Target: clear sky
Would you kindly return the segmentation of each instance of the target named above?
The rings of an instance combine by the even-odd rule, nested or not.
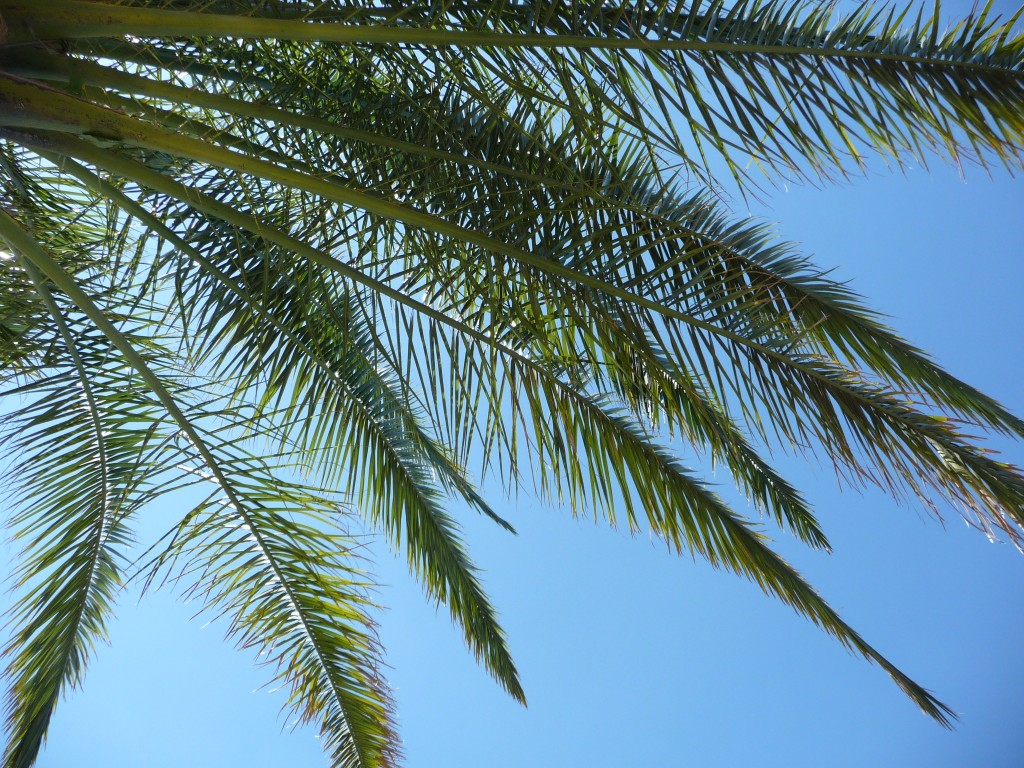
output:
[[[1023,613],[1019,596],[1024,586],[1024,555],[969,528],[949,509],[944,527],[918,508],[900,506],[877,492],[839,491],[830,467],[778,456],[789,478],[815,503],[835,551],[831,557],[809,551],[780,533],[777,546],[867,640],[961,715],[956,731],[947,732],[919,713],[879,669],[849,654],[823,633],[747,581],[671,554],[655,542],[568,517],[525,496],[495,505],[521,532],[514,538],[470,513],[461,513],[472,550],[509,634],[530,703],[526,710],[511,701],[473,661],[446,615],[427,605],[401,564],[381,550],[374,568],[383,580],[381,628],[409,767],[498,768],[543,765],[595,768],[631,766],[901,766],[1014,768],[1024,763]],[[841,186],[779,190],[752,212],[779,223],[780,234],[853,283],[909,340],[930,351],[948,368],[1024,416],[1022,376],[1024,181],[968,168],[965,179],[936,161],[929,174],[916,168],[903,175],[883,171]],[[176,603],[170,592],[123,599],[109,645],[98,650],[85,687],[59,709],[39,768],[100,765],[110,768],[321,766],[327,764],[311,731],[289,732],[278,712],[286,697],[260,688],[268,677],[223,641],[223,627],[189,620],[195,609]],[[1003,445],[1008,461],[1024,464],[1024,445]],[[731,493],[728,476],[720,474],[721,491]]]

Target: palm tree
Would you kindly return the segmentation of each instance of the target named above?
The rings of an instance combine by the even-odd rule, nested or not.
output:
[[[956,161],[1020,167],[1024,140],[1024,37],[983,11],[944,31],[939,17],[862,7],[843,17],[824,7],[776,3],[426,2],[179,0],[118,4],[76,0],[0,0],[1,343],[14,532],[23,546],[9,646],[6,767],[32,765],[59,697],[79,683],[124,583],[174,584],[231,622],[229,634],[287,682],[293,711],[320,729],[332,766],[386,766],[398,760],[391,701],[381,673],[368,574],[350,521],[356,512],[404,556],[429,599],[446,605],[474,655],[515,699],[525,697],[504,636],[447,506],[457,498],[511,531],[471,479],[491,476],[508,490],[527,485],[575,513],[654,533],[676,550],[745,576],[885,671],[922,710],[946,726],[952,712],[864,641],[769,545],[760,527],[733,510],[659,440],[679,437],[726,467],[754,509],[813,548],[830,546],[806,500],[761,455],[772,446],[827,455],[844,477],[937,507],[952,502],[978,527],[1024,543],[1024,476],[965,434],[973,429],[1022,437],[1024,423],[901,339],[853,294],[752,222],[732,219],[721,200],[728,185],[756,195],[763,178],[827,178],[862,169],[873,151],[902,161],[941,154]],[[146,505],[166,495],[189,501],[177,525],[158,541],[133,545],[133,520]]]

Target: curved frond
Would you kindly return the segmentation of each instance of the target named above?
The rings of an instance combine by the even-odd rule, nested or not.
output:
[[[189,312],[197,311],[200,296],[212,291],[220,316],[203,315],[210,348],[222,346],[211,335],[219,332],[227,349],[236,351],[231,366],[243,370],[260,370],[269,382],[256,397],[261,412],[290,390],[291,402],[277,413],[279,439],[330,486],[345,482],[375,523],[386,528],[395,545],[407,547],[410,563],[432,596],[451,608],[453,618],[463,626],[468,644],[509,691],[520,700],[525,698],[500,625],[457,535],[457,524],[440,507],[440,491],[432,475],[436,474],[445,488],[457,493],[507,529],[512,528],[492,511],[460,469],[426,432],[416,416],[374,368],[369,358],[367,330],[354,327],[348,312],[331,308],[319,311],[313,299],[283,293],[274,307],[268,302],[272,287],[257,287],[240,274],[247,288],[201,254],[197,245],[190,244],[125,195],[72,160],[64,160],[64,168],[157,231],[193,262],[176,267],[182,306],[191,297]],[[264,337],[259,324],[264,323],[279,352],[273,356],[253,339]],[[197,288],[186,275],[195,266],[202,267],[195,278],[213,283],[208,289]],[[231,291],[237,302],[225,301],[223,290]],[[252,252],[253,258],[264,259],[266,253]],[[267,274],[256,267],[255,275]]]
[[[376,45],[397,43],[444,51],[499,51],[474,56],[473,64],[497,79],[516,69],[541,71],[562,91],[524,86],[521,96],[549,100],[566,109],[586,104],[585,112],[629,125],[635,134],[664,144],[682,158],[711,152],[723,154],[738,177],[745,173],[732,157],[741,152],[763,165],[800,170],[804,163],[824,174],[863,162],[859,147],[872,147],[894,157],[940,151],[957,160],[966,157],[981,161],[992,154],[1018,167],[1024,128],[1020,118],[1024,87],[1024,39],[1015,27],[1017,19],[992,19],[989,5],[949,28],[937,12],[927,16],[869,4],[842,16],[829,5],[748,0],[740,3],[666,3],[650,8],[615,1],[571,8],[557,3],[502,3],[497,7],[477,3],[415,4],[396,10],[340,1],[297,12],[272,5],[255,13],[249,4],[225,5],[212,13],[181,9],[120,6],[115,10],[75,0],[45,0],[33,4],[33,26],[10,25],[9,40],[101,38],[156,30],[166,35],[220,35],[246,39]],[[673,126],[681,116],[688,132],[685,143]],[[14,9],[25,0],[5,0]]]
[[[288,707],[301,721],[317,728],[333,767],[393,766],[398,758],[398,743],[390,716],[391,696],[380,670],[380,651],[371,614],[374,606],[366,593],[371,585],[358,556],[359,543],[336,530],[337,505],[304,488],[283,483],[264,462],[245,455],[231,455],[227,446],[220,446],[216,474],[199,470],[215,488],[214,493],[185,517],[157,563],[174,582],[185,586],[187,596],[202,599],[210,616],[229,620],[228,634],[243,649],[254,650],[258,661],[290,688]]]
[[[49,254],[32,239],[9,214],[0,211],[0,238],[62,291],[139,375],[196,453],[196,457],[224,497],[213,500],[214,509],[228,508],[234,523],[201,526],[199,538],[206,559],[218,565],[212,583],[199,582],[213,604],[233,613],[232,631],[243,646],[271,650],[283,678],[292,686],[292,705],[302,718],[318,722],[335,767],[391,765],[397,748],[390,721],[389,699],[376,667],[376,647],[362,597],[363,584],[346,576],[343,547],[320,529],[294,521],[293,514],[312,514],[315,521],[324,522],[324,503],[306,495],[290,495],[281,480],[273,477],[260,483],[259,461],[247,456],[225,456],[227,445],[211,446],[210,439],[180,407],[173,394],[131,342]],[[206,504],[197,513],[210,512]]]
[[[30,766],[44,741],[53,710],[64,693],[81,685],[85,666],[95,644],[105,639],[105,626],[123,578],[123,557],[132,540],[130,517],[153,496],[162,462],[169,454],[166,436],[161,434],[162,410],[125,373],[105,338],[58,295],[36,267],[15,252],[6,252],[10,288],[22,287],[21,307],[45,311],[45,317],[21,316],[24,332],[10,340],[13,354],[5,359],[5,372],[13,372],[23,383],[5,388],[5,396],[16,396],[21,403],[4,415],[4,441],[16,459],[8,477],[13,478],[15,511],[9,522],[23,549],[15,577],[17,601],[9,619],[10,639],[5,648],[9,686],[6,708],[8,738],[4,766]],[[84,196],[71,197],[80,205],[73,209],[48,207],[50,191],[35,177],[22,174],[17,155],[6,155],[4,166],[16,183],[12,197],[27,222],[85,279],[95,284],[107,277],[87,243],[66,236],[71,225],[80,236],[93,232],[102,240],[118,222],[105,207]],[[144,327],[124,331],[133,335],[145,334]]]

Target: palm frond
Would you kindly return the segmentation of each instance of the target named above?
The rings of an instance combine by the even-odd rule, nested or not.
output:
[[[817,435],[835,455],[859,467],[838,419],[846,418],[863,430],[853,434],[871,434],[885,423],[891,436],[880,446],[861,446],[879,458],[875,463],[884,473],[887,456],[900,456],[901,463],[895,474],[884,474],[881,481],[894,486],[897,479],[918,489],[920,466],[910,462],[931,461],[929,472],[946,492],[957,492],[969,503],[990,505],[999,498],[1008,509],[1019,508],[1019,479],[1010,468],[999,465],[961,443],[947,425],[906,408],[905,404],[850,377],[850,372],[831,369],[820,361],[786,356],[755,339],[745,339],[734,330],[710,329],[713,339],[725,338],[785,365],[780,371],[754,372],[759,376],[776,375],[786,398],[802,398],[813,412],[810,419],[779,414],[779,425],[795,434],[807,436],[806,429],[821,429]],[[171,181],[131,161],[125,161],[80,145],[76,151],[84,159],[101,159],[131,174],[133,179],[175,194],[192,205],[321,263],[466,336],[493,349],[500,348],[492,338],[351,269],[320,252],[194,190],[187,193]],[[528,395],[532,429],[549,436],[539,439],[535,448],[548,459],[537,463],[542,488],[567,486],[574,506],[582,506],[587,483],[575,452],[567,450],[565,441],[581,423],[570,419],[566,434],[541,432],[546,409],[536,392]],[[978,497],[958,491],[972,472],[960,472],[951,479],[946,459],[935,453],[932,445],[942,445],[971,464],[981,492]],[[590,503],[610,500],[612,486],[629,487],[625,475],[592,477]],[[641,499],[647,514],[660,506],[654,495]],[[934,715],[940,711],[926,698],[918,697],[918,702]],[[529,360],[507,349],[502,353],[522,363]],[[688,318],[687,327],[705,328],[709,324]],[[627,505],[627,517],[635,527],[636,514]],[[661,315],[671,317],[681,313],[662,307]],[[614,522],[614,512],[606,506],[606,512]],[[832,397],[841,411],[833,410]]]
[[[210,290],[219,316],[202,315],[202,337],[210,348],[223,348],[212,335],[231,336],[222,345],[237,351],[230,358],[234,369],[259,370],[268,382],[257,396],[257,410],[263,412],[290,390],[291,402],[276,414],[280,440],[331,487],[346,483],[359,505],[367,509],[372,522],[385,527],[397,547],[406,542],[410,563],[433,597],[450,607],[454,619],[464,626],[467,642],[506,688],[521,700],[524,696],[500,626],[459,539],[455,522],[440,507],[440,489],[435,486],[434,472],[449,491],[456,492],[508,530],[510,525],[493,512],[455,463],[429,435],[395,390],[371,365],[367,329],[354,328],[345,309],[318,309],[310,297],[283,294],[270,304],[271,287],[257,288],[242,275],[242,284],[174,232],[125,195],[71,160],[64,160],[64,168],[169,239],[190,262],[171,266],[178,278],[181,305],[193,313]],[[253,339],[269,337],[258,329],[261,321],[287,354],[272,355]],[[187,273],[196,266],[201,267],[194,279],[212,282],[206,290],[193,284]],[[254,251],[252,257],[265,259],[264,251]],[[235,302],[224,299],[224,289],[231,293]],[[214,364],[209,375],[222,374]],[[294,269],[287,279],[297,283]]]
[[[323,523],[324,503],[311,496],[290,494],[280,477],[260,481],[258,460],[246,455],[232,455],[227,445],[218,445],[181,409],[174,395],[128,337],[109,320],[95,302],[53,258],[5,211],[0,214],[0,235],[10,247],[62,291],[133,368],[190,445],[210,478],[225,497],[214,501],[215,509],[229,509],[234,523],[203,526],[200,531],[201,551],[217,564],[220,575],[200,585],[213,604],[233,613],[232,631],[244,646],[272,650],[282,676],[292,687],[292,705],[304,720],[317,720],[335,766],[391,765],[397,748],[389,716],[389,699],[376,667],[376,646],[365,610],[361,583],[348,578],[343,558],[346,550],[316,527],[296,522],[292,516],[304,513]],[[195,514],[210,513],[210,505],[202,505]],[[29,736],[41,737],[44,722]]]
[[[4,757],[4,766],[29,766],[35,761],[57,702],[63,694],[81,684],[84,667],[96,642],[105,639],[105,625],[122,582],[123,559],[132,539],[130,517],[153,497],[161,467],[169,452],[158,405],[125,376],[122,365],[102,336],[70,308],[63,307],[33,263],[19,257],[10,260],[8,271],[31,285],[38,302],[49,314],[49,331],[54,335],[47,358],[28,368],[24,356],[15,363],[25,382],[6,391],[26,402],[5,416],[3,426],[11,452],[18,458],[11,475],[17,478],[16,514],[10,520],[16,540],[22,541],[22,555],[15,579],[20,597],[10,617],[11,638],[3,652],[9,660],[6,724],[10,738]],[[36,228],[55,223],[33,215]]]
[[[11,764],[31,763],[61,690],[76,683],[123,575],[114,553],[128,541],[127,517],[142,504],[183,484],[213,484],[211,495],[181,520],[157,563],[231,623],[229,633],[277,667],[301,719],[320,724],[334,765],[370,767],[398,759],[389,696],[381,678],[366,575],[338,521],[340,493],[405,557],[430,598],[446,605],[471,649],[515,698],[524,696],[503,634],[446,501],[462,500],[510,530],[469,480],[471,461],[513,490],[529,484],[574,512],[655,532],[676,552],[689,552],[749,578],[886,671],[927,714],[947,725],[951,712],[861,639],[744,520],[658,442],[659,430],[681,437],[726,467],[755,509],[812,546],[829,548],[824,530],[801,494],[763,458],[776,448],[826,454],[844,476],[940,507],[951,500],[980,525],[1024,542],[1024,477],[968,434],[971,427],[1021,438],[1024,422],[904,341],[858,297],[756,223],[731,219],[720,200],[719,162],[744,190],[759,184],[750,164],[776,174],[827,178],[863,169],[869,155],[1020,166],[1024,137],[1024,34],[984,9],[944,31],[938,14],[781,3],[465,2],[391,4],[167,0],[162,3],[0,0],[6,36],[0,39],[0,236],[9,246],[0,260],[0,380],[34,399],[21,411],[26,465],[21,525],[29,538],[20,633],[12,645]],[[170,451],[178,474],[157,490],[153,451]],[[77,575],[56,592],[42,585],[51,560]],[[43,442],[67,439],[76,449],[42,455]],[[125,370],[133,387],[118,393],[115,373]]]
[[[35,5],[32,28],[9,30],[9,40],[106,38],[158,30],[164,35],[206,35],[348,44],[395,45],[466,52],[484,49],[473,62],[491,77],[503,78],[518,65],[544,73],[562,92],[523,87],[522,96],[552,100],[565,109],[584,104],[588,113],[630,126],[635,134],[662,142],[682,159],[690,156],[672,124],[682,115],[696,154],[723,153],[738,177],[745,173],[731,158],[739,152],[768,167],[799,171],[805,162],[823,175],[862,162],[861,147],[872,147],[897,158],[907,152],[920,158],[938,149],[956,161],[968,157],[982,162],[991,153],[1012,165],[1020,165],[1023,38],[1015,30],[1016,17],[1001,22],[991,17],[990,5],[946,30],[938,13],[927,16],[868,4],[847,15],[838,15],[832,6],[751,0],[739,3],[664,3],[650,9],[613,1],[577,7],[528,3],[417,5],[395,10],[338,2],[289,13],[242,4],[220,8],[231,13],[121,6],[112,11],[88,2],[46,0]],[[396,46],[381,56],[411,55]]]
[[[265,462],[221,446],[215,475],[199,469],[216,491],[185,516],[156,564],[175,584],[184,586],[186,597],[201,599],[211,617],[229,619],[228,635],[243,649],[248,649],[291,690],[287,705],[300,722],[316,726],[332,766],[391,766],[398,760],[398,743],[390,717],[391,697],[380,671],[380,651],[371,614],[374,608],[367,591],[371,585],[358,554],[361,544],[337,530],[337,504],[303,487],[283,482]]]

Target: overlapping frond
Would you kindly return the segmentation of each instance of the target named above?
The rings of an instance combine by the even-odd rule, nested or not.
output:
[[[259,647],[292,689],[291,705],[301,719],[317,723],[335,765],[390,765],[398,751],[392,728],[387,690],[377,671],[377,649],[362,578],[357,580],[346,560],[349,549],[344,540],[325,530],[336,504],[290,487],[284,479],[269,474],[264,462],[250,453],[231,453],[245,421],[228,410],[229,422],[223,425],[224,411],[209,410],[211,401],[191,405],[198,413],[188,414],[181,403],[205,393],[182,391],[159,375],[161,360],[151,366],[144,353],[148,342],[138,343],[117,327],[53,256],[31,238],[23,223],[6,213],[0,214],[0,235],[31,271],[63,293],[106,343],[108,358],[114,348],[119,370],[132,370],[145,385],[163,420],[173,425],[182,445],[175,451],[185,463],[177,465],[187,478],[211,481],[219,492],[187,517],[167,554],[174,559],[185,545],[190,577],[199,573],[196,589],[232,620],[231,631],[244,647]],[[102,619],[119,576],[110,564],[106,547],[125,543],[115,526],[120,520],[97,512],[93,537],[77,547],[67,563],[69,597],[63,590],[57,598],[82,602],[72,626],[44,627],[46,640],[58,644],[68,658],[55,670],[76,683],[85,648],[102,629]],[[11,747],[11,757],[28,765],[34,758],[64,678],[32,691],[46,702],[45,710],[29,709],[31,719]],[[38,631],[38,594],[31,592],[25,614],[28,625],[8,651],[26,654],[17,659],[35,675],[32,640]],[[164,457],[135,456],[130,477],[140,483],[154,467],[162,468]],[[102,488],[72,488],[88,504],[110,504]],[[56,512],[82,526],[81,509],[59,497]],[[232,522],[220,517],[194,532],[189,526],[197,517],[209,521],[211,509],[231,509]],[[52,547],[26,564],[33,574],[61,553]],[[83,580],[73,577],[83,549],[95,559]],[[52,605],[43,604],[43,619],[62,618]],[[34,509],[23,525],[38,524],[42,512]],[[13,724],[20,715],[16,691],[11,706]],[[217,427],[210,433],[203,424],[212,418]],[[47,571],[48,583],[63,583]],[[34,543],[47,545],[47,533]],[[164,482],[159,490],[167,493],[171,484]],[[105,483],[105,460],[99,460]],[[131,416],[145,422],[145,414]]]
[[[210,486],[212,494],[185,516],[157,561],[289,682],[294,711],[322,729],[333,765],[370,768],[398,758],[389,698],[380,674],[365,575],[338,523],[340,493],[402,553],[431,598],[447,606],[473,652],[515,698],[524,697],[502,630],[459,535],[449,496],[506,526],[470,481],[471,461],[513,490],[527,484],[578,513],[655,532],[670,545],[745,576],[884,669],[925,712],[946,725],[951,712],[863,641],[767,544],[767,539],[657,441],[660,432],[682,439],[727,468],[756,510],[815,547],[829,548],[825,532],[801,494],[763,458],[773,448],[825,453],[845,475],[934,507],[952,500],[982,526],[1022,543],[1024,479],[1015,467],[995,460],[962,425],[1022,437],[1024,422],[901,339],[856,296],[756,223],[731,219],[719,199],[714,155],[742,185],[757,183],[748,168],[824,177],[863,167],[867,154],[1020,165],[1024,134],[1024,35],[983,11],[944,31],[939,16],[863,8],[843,16],[830,7],[776,3],[362,3],[193,2],[99,3],[82,0],[0,0],[6,37],[0,38],[0,235],[0,377],[30,398],[20,450],[30,457],[22,479],[29,585],[57,561],[74,574],[56,591],[30,586],[12,646],[11,765],[31,763],[60,690],[75,683],[123,576],[114,552],[128,543],[126,519],[140,505],[185,483]],[[174,452],[175,478],[155,486],[157,450]],[[39,444],[67,440],[67,449],[43,456]]]
[[[351,286],[272,248],[245,245],[230,252],[231,261],[213,275],[205,266],[210,261],[197,252],[192,263],[177,267],[183,300],[216,310],[217,315],[204,314],[196,327],[206,327],[203,346],[231,350],[211,366],[214,377],[221,373],[242,383],[234,397],[244,400],[249,389],[260,413],[273,413],[275,440],[323,484],[341,489],[365,512],[372,525],[385,531],[396,548],[405,550],[411,567],[431,596],[448,606],[474,652],[513,695],[522,700],[523,691],[497,619],[458,536],[458,525],[443,508],[444,488],[460,494],[507,527],[480,498],[464,474],[427,431],[385,367],[375,365],[371,329],[349,307]],[[260,371],[255,387],[243,374]],[[244,243],[250,236],[236,231],[235,244]],[[261,208],[269,211],[275,200],[267,198]],[[195,285],[194,279],[210,284],[207,289]],[[213,291],[217,299],[206,299],[206,290]],[[219,250],[219,239],[208,245]],[[230,288],[229,279],[243,289]]]
[[[706,178],[699,158],[721,152],[739,177],[747,160],[801,172],[808,167],[826,175],[862,163],[864,146],[880,149],[898,159],[908,152],[922,159],[936,149],[958,161],[967,157],[984,162],[993,155],[1017,166],[1021,141],[1022,39],[1013,19],[995,19],[986,5],[958,24],[947,26],[940,14],[865,5],[844,16],[831,5],[772,2],[661,3],[653,7],[611,1],[579,4],[505,2],[386,5],[340,2],[313,5],[224,3],[197,11],[186,4],[102,9],[88,2],[48,0],[35,4],[32,26],[9,25],[9,39],[92,39],[162,30],[171,35],[209,35],[378,46],[372,55],[378,59],[432,57],[446,70],[477,69],[488,81],[502,83],[523,98],[557,105],[579,128],[593,134],[606,126],[627,125],[633,134],[675,153],[677,159]],[[214,53],[207,61],[233,68]],[[26,0],[6,0],[16,10]],[[468,66],[455,60],[470,56]]]

